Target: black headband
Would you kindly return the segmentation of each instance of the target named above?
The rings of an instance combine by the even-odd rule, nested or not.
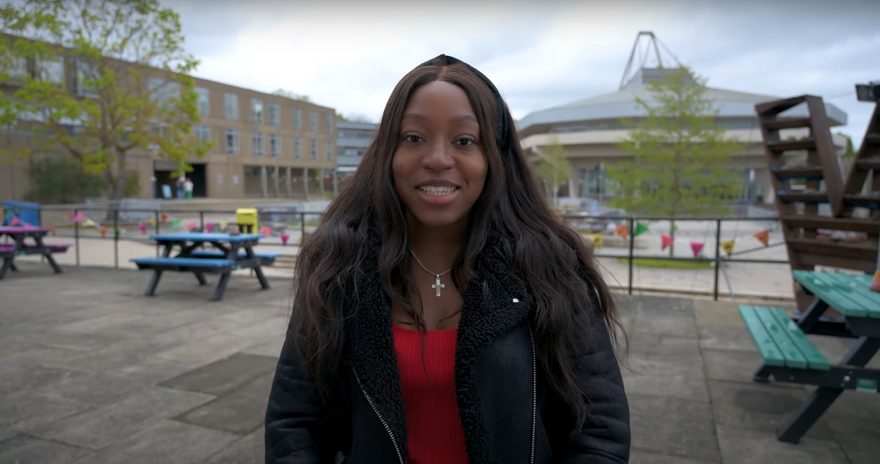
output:
[[[510,130],[507,117],[508,109],[500,93],[491,81],[481,72],[469,64],[454,57],[443,54],[441,54],[436,57],[421,64],[419,67],[426,66],[445,66],[457,64],[463,65],[485,83],[495,97],[498,110],[497,133],[499,147],[501,148],[502,155],[506,155],[509,148]]]

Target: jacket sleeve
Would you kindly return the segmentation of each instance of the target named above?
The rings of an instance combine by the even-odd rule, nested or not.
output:
[[[291,336],[287,336],[276,369],[268,401],[265,422],[265,460],[267,464],[317,463],[334,462],[335,451],[332,447],[320,396],[317,387],[308,373]]]
[[[561,462],[569,464],[584,463],[618,464],[628,462],[630,446],[630,433],[629,410],[619,366],[604,319],[595,313],[590,325],[592,337],[585,337],[583,351],[576,356],[574,367],[584,391],[587,410],[585,422],[569,437],[566,455]]]

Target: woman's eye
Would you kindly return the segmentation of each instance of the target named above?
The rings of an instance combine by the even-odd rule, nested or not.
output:
[[[462,146],[470,146],[476,144],[476,140],[470,137],[462,137],[457,139],[454,143],[457,145]]]
[[[415,134],[404,134],[402,138],[404,141],[412,143],[417,143],[421,141],[422,139],[421,137]]]

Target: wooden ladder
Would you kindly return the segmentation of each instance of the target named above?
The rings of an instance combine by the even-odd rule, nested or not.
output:
[[[854,214],[866,205],[879,205],[877,169],[880,145],[876,132],[880,127],[876,110],[852,171],[845,185],[830,131],[830,125],[822,97],[804,95],[755,105],[761,128],[766,158],[775,195],[775,200],[792,270],[803,269],[812,271],[817,265],[871,272],[875,270],[878,251],[878,233],[880,229],[876,207],[868,218],[864,213]],[[790,116],[784,113],[800,105],[806,106],[807,115]],[[870,171],[873,191],[867,193],[865,185]],[[860,234],[868,234],[868,240],[852,240]],[[798,292],[798,302],[806,302],[806,297]]]
[[[843,194],[839,208],[843,216],[864,218],[876,222],[880,221],[880,103],[875,105],[874,111],[848,177],[843,188]],[[877,241],[876,231],[873,240]]]

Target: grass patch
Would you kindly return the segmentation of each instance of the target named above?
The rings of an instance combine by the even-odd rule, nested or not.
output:
[[[652,268],[681,269],[712,269],[712,261],[710,260],[691,261],[669,260],[654,258],[633,258],[633,266]],[[628,258],[618,258],[617,261],[623,264],[628,264]]]

